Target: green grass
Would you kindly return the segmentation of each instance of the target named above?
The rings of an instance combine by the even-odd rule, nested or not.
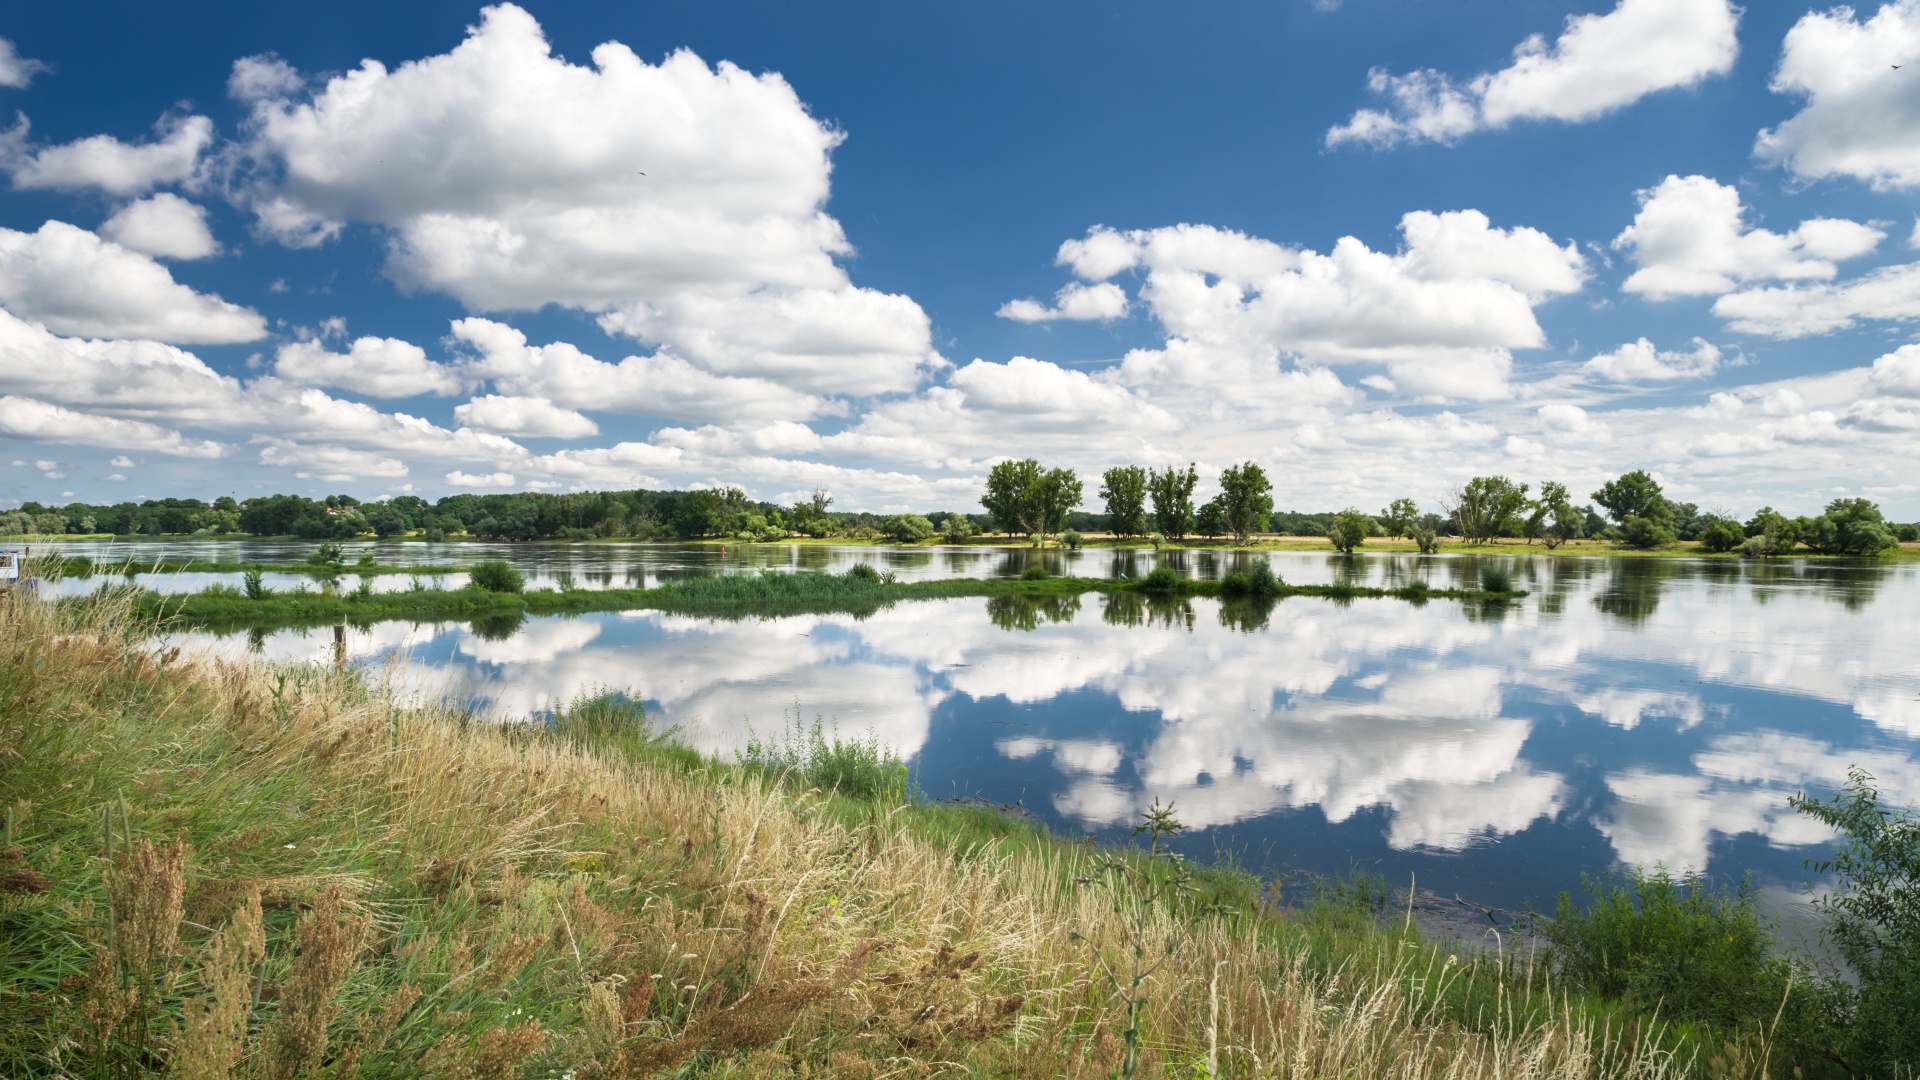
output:
[[[1148,581],[1060,577],[1040,579],[966,578],[900,582],[860,564],[846,573],[771,573],[724,575],[687,579],[648,589],[544,590],[516,593],[470,588],[451,590],[422,588],[378,593],[367,590],[280,591],[255,600],[229,585],[215,584],[197,593],[165,596],[147,591],[137,598],[141,614],[204,627],[287,625],[408,619],[422,620],[489,615],[540,615],[645,609],[733,618],[764,618],[847,612],[862,618],[899,602],[978,596],[1041,599],[1085,594],[1143,592],[1163,597],[1222,596],[1223,583],[1165,576]],[[1527,593],[1426,588],[1423,584],[1390,589],[1343,584],[1295,586],[1275,583],[1265,598],[1314,597],[1335,599],[1396,598],[1416,602],[1438,599],[1498,602],[1524,597]]]
[[[61,576],[87,579],[96,576],[194,572],[199,573],[243,573],[250,570],[304,575],[328,579],[346,576],[380,576],[401,574],[419,577],[430,577],[464,572],[465,568],[448,565],[410,566],[364,563],[343,563],[319,565],[307,562],[284,563],[188,558],[174,558],[97,560],[86,555],[61,558]]]

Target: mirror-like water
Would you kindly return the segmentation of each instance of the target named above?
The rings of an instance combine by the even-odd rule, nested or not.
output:
[[[1920,798],[1920,565],[1544,558],[1515,563],[1526,600],[1493,609],[1440,601],[1290,599],[1263,611],[1203,599],[1155,604],[1127,594],[1037,603],[1004,597],[901,604],[873,615],[729,621],[637,611],[476,625],[387,623],[347,632],[354,657],[392,660],[411,684],[459,685],[523,714],[592,686],[628,687],[691,742],[721,752],[781,728],[785,709],[826,717],[848,735],[872,731],[913,758],[921,787],[933,796],[973,795],[1023,805],[1062,833],[1118,835],[1154,797],[1175,799],[1193,857],[1228,849],[1252,867],[1342,873],[1356,867],[1506,907],[1547,906],[1584,871],[1660,863],[1734,877],[1750,872],[1783,904],[1808,876],[1801,864],[1830,834],[1785,805],[1796,790],[1836,786],[1852,764],[1873,772],[1890,802]],[[505,554],[542,581],[566,571],[588,587],[746,568],[835,569],[862,558],[912,576],[1016,574],[1033,556],[1026,551],[666,547],[380,546],[382,562]],[[1390,584],[1422,577],[1437,585],[1471,578],[1479,559],[1274,554],[1273,565],[1288,581]],[[285,657],[330,657],[330,630],[228,635],[218,645]],[[1090,576],[1145,573],[1153,553],[1101,551],[1045,556],[1055,570]],[[1245,557],[1192,552],[1167,557],[1197,576],[1216,576]],[[300,558],[305,546],[270,554],[251,545],[244,558]]]

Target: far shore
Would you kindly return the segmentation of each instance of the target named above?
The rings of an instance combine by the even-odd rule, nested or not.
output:
[[[882,537],[794,537],[765,540],[726,538],[682,538],[655,540],[613,537],[584,540],[485,540],[463,535],[430,542],[418,533],[382,539],[369,535],[336,542],[349,544],[388,543],[455,545],[468,543],[579,546],[680,544],[716,547],[866,547],[905,550],[933,550],[974,548],[1031,549],[1032,543],[1021,536],[1000,534],[977,535],[957,544],[938,538],[916,543],[903,543]],[[1744,559],[1738,551],[1719,553],[1705,551],[1697,541],[1681,541],[1656,549],[1639,549],[1614,541],[1581,539],[1567,542],[1555,548],[1517,538],[1501,538],[1480,545],[1447,538],[1437,554],[1505,555],[1543,557],[1673,558]],[[110,534],[14,535],[0,536],[0,544],[56,544],[80,541],[222,543],[255,541],[320,543],[291,536],[256,536],[245,534],[206,536],[179,534],[129,536]],[[1182,541],[1161,544],[1160,551],[1268,551],[1337,553],[1325,537],[1260,534],[1244,546],[1229,539],[1209,540],[1190,537]],[[1117,537],[1107,534],[1084,534],[1080,548],[1154,550],[1154,544],[1140,537]],[[1407,539],[1371,538],[1354,554],[1418,554],[1417,544]],[[1901,560],[1920,559],[1920,542],[1907,542],[1881,552],[1878,558]],[[1862,556],[1822,555],[1803,549],[1776,558],[1805,559],[1858,559]],[[1047,550],[1065,550],[1057,540],[1048,544]]]

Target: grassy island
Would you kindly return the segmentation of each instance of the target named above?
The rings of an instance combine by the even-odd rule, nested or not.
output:
[[[1511,578],[1497,577],[1483,590],[1431,589],[1419,584],[1393,590],[1355,585],[1289,585],[1268,574],[1261,586],[1238,596],[1233,575],[1224,581],[1194,580],[1163,570],[1142,579],[1054,577],[970,578],[901,582],[862,563],[844,573],[757,573],[692,578],[647,589],[520,589],[517,574],[498,588],[429,589],[417,580],[412,590],[376,592],[371,589],[267,592],[254,596],[222,583],[189,595],[136,591],[133,600],[140,614],[191,626],[250,626],[392,619],[440,619],[520,613],[539,615],[645,609],[746,618],[837,612],[868,614],[899,602],[974,596],[1044,598],[1097,592],[1134,594],[1163,600],[1225,595],[1260,605],[1295,596],[1339,599],[1396,598],[1413,602],[1441,599],[1502,603],[1528,595],[1511,587]]]

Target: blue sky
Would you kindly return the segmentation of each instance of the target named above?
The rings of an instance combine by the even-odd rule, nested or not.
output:
[[[1204,5],[552,5],[0,6],[0,108],[19,113],[0,160],[0,502],[285,492],[362,494],[734,484],[781,501],[824,485],[849,509],[969,507],[992,460],[1031,455],[1094,475],[1111,464],[1262,462],[1284,507],[1378,506],[1405,494],[1434,509],[1446,488],[1478,473],[1565,481],[1582,495],[1606,475],[1646,467],[1683,498],[1747,513],[1765,502],[1805,513],[1837,495],[1868,494],[1903,521],[1920,516],[1920,346],[1908,346],[1920,304],[1913,192],[1920,179],[1920,86],[1893,65],[1920,59],[1920,2],[1840,11],[1694,0],[1573,4],[1278,0]]]

